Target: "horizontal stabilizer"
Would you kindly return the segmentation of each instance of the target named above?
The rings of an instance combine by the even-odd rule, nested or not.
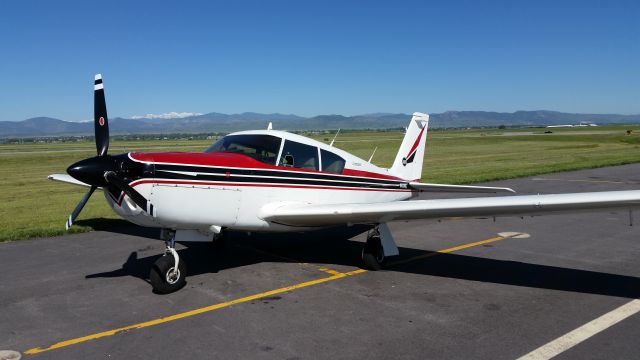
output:
[[[90,185],[75,179],[69,175],[65,174],[52,174],[48,176],[48,179],[51,180],[69,183],[71,184],[83,186],[87,187],[91,187]]]
[[[510,188],[500,187],[472,186],[462,185],[458,185],[438,184],[428,183],[412,182],[408,184],[410,188],[413,189],[425,192],[449,192],[472,193],[497,193],[502,192],[515,193],[515,191]]]

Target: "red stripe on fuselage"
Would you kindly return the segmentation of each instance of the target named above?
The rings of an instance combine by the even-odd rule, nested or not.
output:
[[[404,181],[403,179],[389,175],[366,171],[345,168],[342,174],[338,174],[314,170],[277,166],[264,163],[254,159],[249,156],[241,154],[221,152],[213,153],[164,152],[162,153],[131,153],[129,154],[132,159],[142,162],[157,163],[218,167],[241,168],[247,168],[284,171],[292,173],[312,173],[334,175],[340,175],[369,178]]]
[[[406,181],[400,178],[388,175],[359,170],[344,168],[342,175],[358,177],[369,178],[381,179],[388,180],[393,180]],[[324,173],[323,171],[318,173]]]

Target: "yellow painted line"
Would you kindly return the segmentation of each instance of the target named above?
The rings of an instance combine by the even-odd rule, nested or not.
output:
[[[228,307],[234,305],[251,301],[265,297],[290,291],[335,280],[362,273],[367,270],[360,269],[355,271],[340,273],[327,277],[309,281],[277,289],[264,292],[233,300],[204,307],[161,318],[106,331],[85,336],[56,343],[48,347],[42,348],[37,347],[26,350],[24,354],[32,355],[72,345],[113,335],[131,330],[140,329],[157,325],[169,322]]]
[[[340,273],[340,272],[337,271],[332,269],[326,268],[319,268],[318,270],[326,273],[332,275],[336,275]]]
[[[305,262],[301,262],[300,260],[284,256],[267,251],[256,248],[251,246],[241,245],[237,243],[233,245],[242,249],[256,252],[271,257],[276,258],[292,263],[296,263],[300,265],[304,268],[308,268],[313,265]],[[318,270],[331,275],[336,275],[341,272],[327,268],[318,268]]]
[[[24,351],[24,355],[32,355],[77,344],[110,336],[125,332],[154,326],[185,318],[248,302],[262,298],[332,281],[368,272],[364,269],[358,269],[347,272],[340,272],[326,268],[322,268],[318,269],[332,275],[326,277],[276,289],[244,297],[221,303],[215,304],[165,317],[160,318],[101,332],[56,343],[45,348],[37,347]],[[392,263],[388,265],[395,265],[430,257],[440,254],[448,253],[493,242],[507,238],[499,236],[492,238],[441,250],[431,253]]]
[[[255,252],[271,257],[283,260],[289,262],[293,263],[297,263],[303,266],[306,266],[310,264],[303,262],[302,262],[296,259],[277,254],[267,251],[263,250],[253,247],[234,243],[233,245],[238,248]]]
[[[407,263],[426,258],[432,257],[440,254],[444,254],[453,252],[465,249],[498,241],[506,239],[507,237],[497,236],[495,237],[476,242],[453,247],[436,251],[402,260],[397,261],[388,263],[389,266],[393,266]]]

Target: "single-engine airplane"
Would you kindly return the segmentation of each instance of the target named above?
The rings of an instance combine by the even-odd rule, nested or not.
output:
[[[418,200],[407,201],[419,192],[472,192],[481,193],[514,192],[508,188],[420,183],[428,127],[429,115],[417,112],[413,114],[392,166],[387,170],[332,146],[296,134],[271,129],[235,132],[221,138],[203,152],[171,152],[108,154],[109,127],[102,78],[100,74],[95,76],[94,95],[94,124],[97,156],[79,161],[69,167],[66,174],[52,174],[49,179],[90,187],[68,218],[66,228],[70,227],[94,191],[101,188],[109,205],[121,217],[137,225],[160,228],[161,238],[166,242],[166,252],[155,263],[150,272],[150,281],[155,292],[166,293],[178,290],[185,284],[186,268],[175,249],[175,242],[197,242],[218,240],[226,231],[235,230],[255,232],[296,232],[348,224],[365,224],[371,226],[362,253],[363,265],[374,270],[380,269],[388,257],[400,253],[386,223],[395,220],[482,216],[517,216],[611,208],[630,209],[640,207],[640,190],[558,194]]]

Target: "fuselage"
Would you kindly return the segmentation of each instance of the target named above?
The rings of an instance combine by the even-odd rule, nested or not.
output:
[[[225,136],[206,151],[201,153],[127,153],[130,167],[139,169],[128,183],[153,203],[156,217],[151,217],[122,193],[105,190],[105,197],[114,211],[127,220],[140,225],[176,229],[192,229],[206,231],[214,227],[251,231],[300,231],[305,229],[264,221],[259,214],[265,206],[275,206],[294,203],[307,204],[373,203],[406,200],[414,193],[407,188],[408,181],[389,175],[387,170],[376,166],[347,152],[303,136],[276,130],[239,131]]]

